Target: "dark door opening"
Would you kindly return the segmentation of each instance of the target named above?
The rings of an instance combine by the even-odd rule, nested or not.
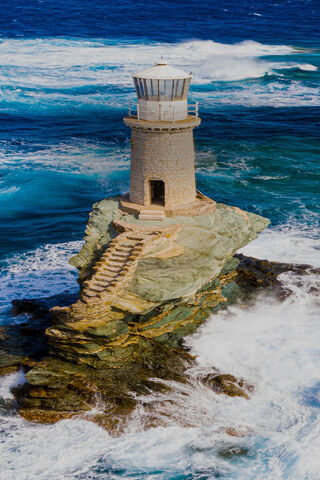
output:
[[[151,199],[151,203],[154,204],[164,206],[165,204],[165,191],[164,182],[161,180],[150,180]]]

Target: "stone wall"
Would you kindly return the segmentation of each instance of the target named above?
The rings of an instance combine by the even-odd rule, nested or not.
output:
[[[131,158],[130,197],[131,202],[144,205],[150,205],[151,201],[150,188],[150,180],[162,180],[165,185],[165,206],[174,206],[194,202],[196,197],[194,157],[193,128],[178,128],[167,131],[162,130],[154,131],[145,129],[133,128],[131,140],[132,149]]]

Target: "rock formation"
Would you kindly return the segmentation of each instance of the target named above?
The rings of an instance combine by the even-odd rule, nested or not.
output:
[[[21,364],[26,370],[27,383],[16,391],[20,414],[32,421],[51,422],[92,411],[97,400],[106,407],[103,415],[89,417],[111,430],[123,426],[128,415],[136,406],[135,396],[166,387],[154,379],[186,381],[185,370],[196,361],[183,346],[183,336],[193,332],[206,317],[240,296],[241,290],[235,280],[245,275],[237,270],[239,259],[234,257],[236,251],[255,238],[269,223],[266,218],[208,200],[190,212],[182,210],[178,216],[166,218],[159,222],[137,219],[134,214],[123,210],[120,198],[104,199],[94,205],[86,229],[85,243],[81,251],[69,261],[79,269],[80,297],[68,306],[57,306],[51,309],[51,319],[45,316],[46,335],[49,345],[48,355],[43,353],[45,342],[33,353],[11,361],[10,368]],[[203,381],[217,392],[248,397],[251,390],[242,380],[215,372],[211,380],[207,376]]]
[[[194,320],[187,320],[176,315],[178,304],[197,304],[202,290],[214,289],[216,297],[214,302],[218,304],[223,300],[221,283],[229,282],[233,274],[225,275],[236,266],[232,258],[236,251],[254,238],[268,224],[267,220],[232,207],[210,203],[211,212],[205,214],[167,218],[160,223],[138,220],[133,216],[120,210],[119,199],[108,199],[95,204],[87,226],[85,244],[79,254],[70,260],[79,270],[81,290],[78,301],[68,307],[57,307],[52,310],[54,324],[47,332],[52,350],[61,357],[93,366],[105,361],[110,366],[120,364],[116,352],[122,357],[125,349],[129,360],[139,344],[147,339],[151,339],[166,343],[173,332],[181,336],[188,331],[188,323],[194,324]]]

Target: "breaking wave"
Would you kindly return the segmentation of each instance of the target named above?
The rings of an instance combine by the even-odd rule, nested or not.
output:
[[[198,358],[199,366],[190,371],[190,385],[182,385],[171,381],[173,388],[169,393],[148,395],[137,408],[125,433],[114,439],[102,428],[83,420],[67,420],[51,426],[30,424],[15,415],[7,415],[2,407],[1,423],[7,439],[0,448],[7,461],[1,468],[0,478],[26,480],[59,480],[127,478],[165,480],[180,478],[225,478],[239,480],[301,480],[305,478],[317,480],[320,466],[317,453],[319,449],[319,384],[317,375],[319,322],[319,275],[302,276],[284,273],[280,280],[294,293],[282,303],[267,297],[259,298],[254,306],[244,309],[236,305],[210,318],[197,332],[186,340],[191,350]],[[41,296],[60,292],[62,288],[75,288],[75,275],[67,264],[67,257],[81,246],[79,241],[66,244],[48,245],[41,249],[14,257],[7,268],[7,277],[11,286],[6,298],[19,297],[20,293]],[[311,236],[310,232],[284,226],[266,232],[244,249],[244,253],[274,260],[304,262],[320,265],[320,253],[317,239]],[[200,370],[212,368],[244,378],[256,386],[251,400],[219,396],[196,380]],[[23,382],[24,378],[19,373],[2,379],[1,398],[11,409],[10,387]],[[154,406],[155,413],[165,426],[144,430],[147,413],[145,403]],[[230,428],[239,436],[229,436]]]
[[[83,243],[81,240],[72,242],[57,244],[48,244],[34,250],[12,256],[3,261],[1,270],[2,286],[2,292],[0,306],[0,311],[4,313],[8,312],[12,300],[26,298],[44,298],[61,293],[76,293],[78,289],[76,269],[67,262],[71,256],[79,251]],[[4,315],[4,321],[12,322],[12,317],[11,319]]]
[[[7,172],[10,170],[14,171],[18,166],[25,171],[28,170],[34,172],[38,170],[44,171],[48,170],[61,173],[85,174],[89,175],[93,173],[100,172],[106,174],[110,173],[116,170],[128,169],[129,164],[130,152],[128,142],[124,147],[120,145],[115,141],[103,142],[92,141],[85,139],[80,139],[72,137],[69,141],[65,141],[57,144],[46,141],[38,143],[34,142],[30,151],[27,142],[22,142],[18,145],[8,143],[0,148],[0,167],[5,167]],[[0,189],[0,195],[8,195],[18,192],[20,187],[14,186],[13,187]]]
[[[320,267],[320,233],[319,228],[286,224],[274,229],[268,229],[260,234],[254,241],[239,251],[247,256],[251,256],[262,259],[266,258],[272,261],[293,263],[308,264],[316,267]]]
[[[187,70],[194,71],[194,88],[220,81],[226,82],[243,81],[247,79],[260,79],[266,75],[280,79],[288,76],[285,72],[298,70],[315,74],[318,67],[310,62],[309,52],[302,52],[288,45],[268,45],[249,40],[234,44],[223,44],[208,40],[194,40],[178,43],[134,43],[123,40],[116,43],[106,40],[40,39],[5,39],[0,44],[0,91],[2,99],[2,111],[13,111],[23,106],[31,111],[55,112],[59,109],[69,107],[103,109],[124,107],[124,99],[132,98],[133,92],[131,73],[154,63],[158,57],[163,56],[170,62]],[[318,104],[319,88],[317,82],[307,88],[297,79],[297,86],[286,90],[287,96],[291,99],[291,103]],[[277,98],[277,87],[271,79],[267,91],[269,99]],[[241,103],[241,98],[231,95],[230,102]],[[299,54],[299,61],[291,61],[294,54]],[[245,89],[251,92],[251,86],[247,85]],[[257,95],[254,90],[251,95]]]

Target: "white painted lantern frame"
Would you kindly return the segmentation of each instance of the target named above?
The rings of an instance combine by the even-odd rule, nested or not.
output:
[[[186,119],[188,115],[188,111],[187,98],[192,77],[192,75],[169,65],[163,59],[151,68],[132,74],[138,99],[137,112],[138,119],[153,121],[167,121],[172,122]]]

